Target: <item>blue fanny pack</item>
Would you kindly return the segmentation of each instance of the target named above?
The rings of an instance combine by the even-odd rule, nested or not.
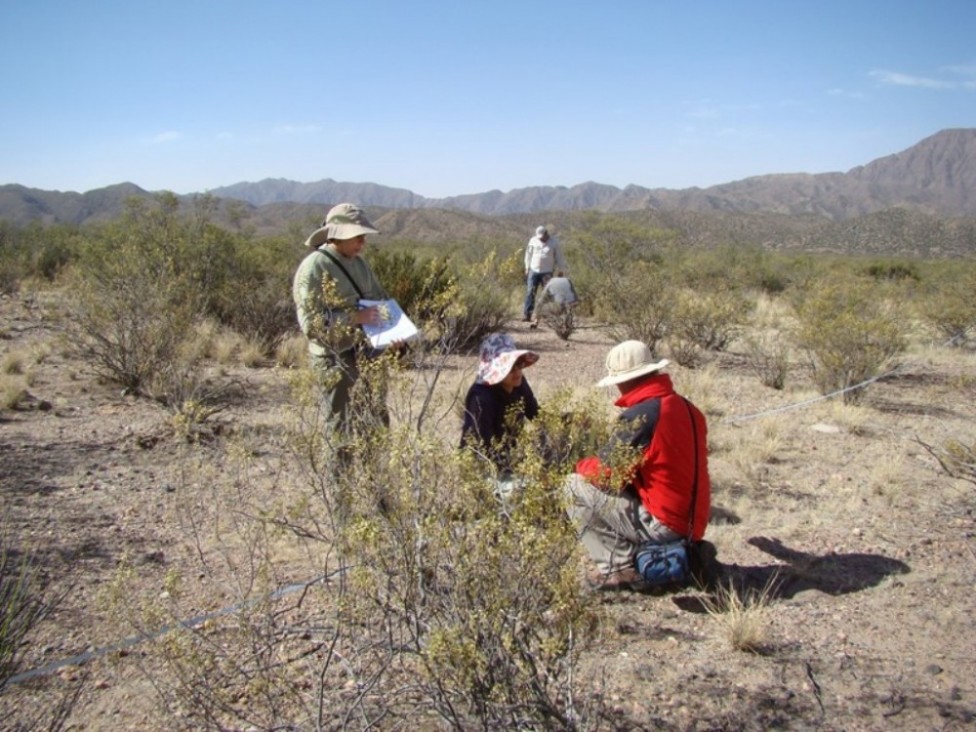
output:
[[[648,585],[661,585],[687,582],[690,576],[688,543],[685,538],[671,543],[661,544],[645,544],[640,547],[635,556],[636,569]]]

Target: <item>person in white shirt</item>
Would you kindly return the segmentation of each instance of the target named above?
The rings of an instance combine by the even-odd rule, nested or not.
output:
[[[562,277],[567,268],[561,247],[555,238],[551,237],[545,226],[538,226],[535,235],[530,239],[526,247],[524,261],[527,285],[526,294],[523,306],[523,320],[527,322],[531,321],[535,303],[536,292],[539,288],[544,286],[555,271],[556,275]]]

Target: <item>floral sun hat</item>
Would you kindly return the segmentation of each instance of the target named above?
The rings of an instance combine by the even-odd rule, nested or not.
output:
[[[492,385],[497,384],[505,379],[518,359],[524,357],[525,366],[532,366],[539,358],[538,354],[529,350],[516,348],[514,340],[509,334],[497,333],[487,337],[481,344],[477,377],[477,382]]]

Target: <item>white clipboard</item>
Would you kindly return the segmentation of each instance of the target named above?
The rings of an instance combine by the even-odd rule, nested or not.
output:
[[[415,325],[403,311],[394,298],[385,300],[359,300],[357,304],[361,309],[376,306],[380,308],[382,320],[375,324],[363,324],[362,326],[371,346],[378,349],[383,349],[397,341],[409,341],[419,337],[419,331]]]

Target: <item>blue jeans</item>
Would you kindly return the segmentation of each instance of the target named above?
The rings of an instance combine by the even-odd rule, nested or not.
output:
[[[537,289],[544,286],[552,276],[552,272],[537,272],[531,269],[527,277],[527,287],[525,299],[523,307],[523,315],[525,319],[529,319],[532,315],[535,305],[535,300]]]

